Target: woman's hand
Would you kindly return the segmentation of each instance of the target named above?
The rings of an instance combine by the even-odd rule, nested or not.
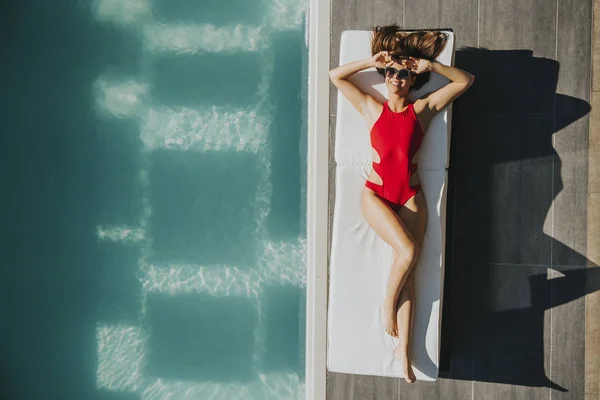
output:
[[[393,62],[390,55],[388,51],[382,51],[372,56],[371,61],[372,65],[377,68],[382,68],[382,69],[389,65],[393,63]]]
[[[413,73],[418,74],[416,75],[426,72],[432,71],[433,69],[433,63],[429,60],[412,57],[408,57],[412,62],[410,66],[409,67]]]

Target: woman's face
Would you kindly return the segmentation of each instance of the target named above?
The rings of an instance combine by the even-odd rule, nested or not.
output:
[[[385,82],[388,90],[390,94],[393,93],[400,95],[405,95],[409,93],[410,88],[414,83],[416,76],[413,72],[407,79],[403,79],[399,78],[398,74],[387,73],[385,77]],[[388,67],[396,68],[394,69],[398,70],[409,70],[409,66],[405,60],[400,62],[396,62]]]

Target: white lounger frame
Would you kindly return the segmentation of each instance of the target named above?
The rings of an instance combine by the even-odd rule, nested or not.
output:
[[[330,0],[309,0],[308,22],[309,46],[309,89],[307,186],[307,284],[306,319],[306,400],[326,400],[326,345],[327,341],[326,330],[327,308],[327,249],[328,233],[327,229],[328,213],[328,165],[329,145],[328,141],[329,121],[329,84],[330,46]]]

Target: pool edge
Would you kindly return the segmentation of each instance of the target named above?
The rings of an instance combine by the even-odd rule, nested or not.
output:
[[[326,400],[326,346],[327,274],[328,167],[329,92],[330,23],[330,0],[308,0],[309,69],[308,106],[307,218],[307,288],[306,311],[306,400]]]

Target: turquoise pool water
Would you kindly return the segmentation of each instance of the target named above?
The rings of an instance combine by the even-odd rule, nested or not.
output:
[[[0,25],[5,42],[2,67],[3,88],[0,112],[0,174],[3,192],[0,238],[2,262],[0,310],[4,320],[0,335],[4,398],[18,400],[173,400],[302,399],[304,384],[306,253],[305,219],[307,64],[305,4],[290,0],[57,0],[53,1],[9,0],[0,13]]]
[[[102,256],[96,333],[97,349],[96,386],[105,393],[125,394],[144,400],[189,399],[231,400],[242,399],[304,399],[305,195],[307,47],[305,37],[305,5],[295,0],[93,0],[89,11],[97,27],[118,34],[120,48],[106,50],[92,83],[94,113],[98,129],[98,148],[104,156],[101,198],[96,234]]]

